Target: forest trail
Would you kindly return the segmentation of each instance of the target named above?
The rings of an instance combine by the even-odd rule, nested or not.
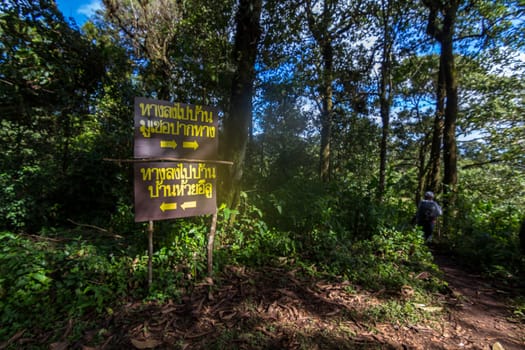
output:
[[[74,348],[88,349],[94,334],[104,334],[103,346],[98,343],[97,349],[255,349],[396,349],[447,349],[514,350],[525,349],[525,324],[512,320],[508,303],[510,294],[485,281],[479,276],[466,273],[453,262],[437,255],[436,259],[450,287],[447,294],[439,294],[435,305],[415,305],[436,315],[429,321],[412,323],[377,321],[378,306],[411,294],[409,289],[394,295],[383,292],[370,293],[344,281],[335,282],[311,277],[289,267],[265,267],[254,270],[236,266],[227,266],[216,281],[206,280],[194,289],[183,294],[182,300],[163,304],[132,302],[114,313],[107,323],[87,334]]]
[[[497,281],[489,281],[478,275],[470,273],[459,267],[455,262],[444,256],[436,255],[435,261],[444,273],[444,278],[448,283],[451,292],[444,301],[447,306],[447,312],[449,316],[449,327],[452,332],[448,335],[461,340],[462,348],[485,349],[493,349],[494,344],[498,343],[503,347],[494,349],[518,350],[525,349],[525,325],[512,318],[509,302],[511,297],[516,295],[520,292],[503,286]]]

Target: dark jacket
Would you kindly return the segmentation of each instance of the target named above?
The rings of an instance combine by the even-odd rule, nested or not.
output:
[[[419,204],[418,209],[416,215],[416,224],[421,225],[428,222],[434,222],[438,216],[442,216],[442,210],[438,203],[432,200],[423,199]]]

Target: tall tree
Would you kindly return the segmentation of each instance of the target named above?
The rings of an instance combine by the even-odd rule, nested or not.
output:
[[[402,158],[405,162],[411,159],[418,161],[411,163],[417,167],[417,185],[414,192],[415,196],[415,203],[419,203],[420,196],[426,188],[425,180],[428,175],[430,166],[428,156],[434,132],[433,124],[435,123],[435,111],[429,103],[435,99],[436,84],[435,77],[437,70],[436,66],[439,59],[438,55],[412,55],[401,61],[394,72],[396,100],[402,100],[403,106],[394,122],[395,146],[391,148],[394,161],[399,162]]]
[[[153,82],[161,82],[154,85],[159,99],[170,100],[170,83],[174,76],[174,63],[170,58],[171,52],[176,44],[177,33],[177,26],[182,16],[182,6],[177,2],[169,0],[147,1],[133,0],[129,1],[113,0],[103,0],[106,10],[107,18],[111,21],[115,22],[128,44],[133,50],[133,54],[140,59],[147,59],[147,67],[156,78]]]
[[[333,111],[333,90],[332,86],[334,78],[333,65],[334,58],[333,41],[333,33],[329,30],[333,25],[334,5],[337,3],[333,1],[322,1],[322,11],[316,15],[311,0],[307,0],[305,4],[308,26],[319,47],[321,53],[322,69],[319,91],[322,99],[321,122],[321,128],[320,133],[321,137],[320,146],[320,167],[319,172],[321,180],[327,182],[330,178],[330,152]]]
[[[425,183],[426,189],[421,190],[430,190],[436,193],[441,192],[441,152],[443,137],[443,126],[445,110],[445,98],[446,94],[445,85],[444,69],[441,65],[441,59],[438,70],[438,77],[436,87],[436,106],[430,151],[430,154],[428,168],[429,168]]]
[[[515,35],[516,24],[523,23],[523,4],[514,0],[478,1],[452,0],[448,1],[438,0],[422,0],[428,11],[427,33],[440,45],[440,57],[438,78],[436,118],[431,158],[432,165],[430,175],[427,183],[430,188],[438,190],[438,141],[442,127],[443,162],[444,166],[443,183],[443,190],[445,194],[445,210],[450,209],[454,206],[458,180],[458,149],[456,137],[459,111],[458,82],[459,81],[455,49],[463,56],[475,56],[487,49],[493,49],[499,45],[507,45],[514,50],[523,44],[522,34]],[[512,41],[506,36],[515,37]]]
[[[84,39],[79,31],[66,22],[53,1],[41,1],[31,2],[5,1],[0,6],[3,18],[0,24],[0,33],[2,34],[0,68],[0,94],[2,101],[0,106],[4,118],[23,128],[39,132],[48,132],[59,147],[60,153],[55,156],[62,161],[62,171],[66,171],[70,159],[69,146],[74,133],[75,125],[82,124],[78,114],[87,114],[87,97],[94,91],[104,74],[104,63],[99,51],[88,41]],[[21,138],[16,144],[24,143]],[[38,142],[44,142],[48,137]]]
[[[90,97],[98,88],[105,75],[105,63],[102,52],[90,41],[85,39],[77,27],[65,20],[53,1],[49,0],[34,1],[4,1],[0,3],[0,33],[2,38],[0,42],[0,110],[2,114],[2,129],[0,139],[3,149],[0,159],[1,177],[0,202],[6,203],[0,210],[0,216],[19,225],[53,216],[48,212],[51,205],[56,212],[64,207],[63,192],[67,188],[65,184],[72,170],[71,164],[75,161],[72,145],[82,132],[88,121]],[[2,211],[7,208],[8,213]]]
[[[380,112],[382,123],[382,132],[380,148],[380,157],[379,180],[377,195],[378,200],[382,200],[385,189],[387,158],[387,149],[390,125],[390,113],[392,101],[392,51],[394,35],[390,22],[392,14],[392,2],[388,1],[382,0],[380,6],[380,19],[382,26],[382,48],[380,74],[379,92]]]
[[[461,83],[462,87],[461,99],[470,107],[463,114],[459,126],[460,130],[470,137],[461,144],[466,148],[476,150],[469,153],[469,163],[466,167],[481,167],[495,163],[502,163],[510,165],[518,169],[525,169],[525,124],[522,119],[525,112],[525,63],[521,61],[515,53],[511,55],[506,54],[502,57],[493,53],[491,57],[483,56],[483,60],[474,60],[466,58],[460,63],[469,70],[462,77]]]
[[[104,0],[106,18],[120,34],[123,46],[128,48],[130,57],[134,58],[138,77],[144,86],[145,93],[166,100],[176,100],[189,103],[217,103],[227,92],[231,75],[229,67],[229,20],[233,0],[206,1],[202,0],[185,1],[171,0],[143,1],[135,0]]]
[[[461,0],[452,0],[448,1],[436,0],[422,0],[429,10],[427,33],[433,37],[440,45],[440,52],[439,77],[443,79],[446,100],[445,105],[443,131],[443,150],[444,172],[443,182],[445,194],[445,207],[449,209],[454,205],[455,201],[456,186],[458,180],[457,163],[456,125],[458,114],[458,96],[457,75],[453,45],[456,26],[457,14]],[[438,107],[442,96],[437,96]],[[438,87],[438,94],[440,91]]]
[[[260,21],[262,9],[262,0],[240,0],[236,16],[236,28],[233,52],[233,61],[235,65],[235,72],[232,80],[229,112],[224,121],[224,158],[233,162],[228,175],[224,177],[222,200],[231,207],[236,207],[239,201],[240,189],[244,163],[252,117],[252,99],[254,94],[255,64],[261,32]]]
[[[304,4],[304,11],[308,28],[316,43],[320,54],[319,83],[319,97],[321,101],[320,122],[320,160],[319,171],[320,179],[324,182],[329,182],[331,173],[331,154],[332,132],[334,113],[334,92],[336,51],[335,46],[346,37],[349,31],[357,26],[358,20],[363,14],[362,9],[364,1],[360,1],[350,4],[346,2],[337,0],[306,0]]]
[[[416,22],[413,9],[413,4],[405,1],[382,0],[377,3],[377,10],[373,12],[376,14],[379,52],[378,92],[379,108],[380,117],[382,122],[380,148],[380,152],[378,184],[376,196],[381,201],[385,191],[386,175],[388,160],[388,148],[390,132],[391,111],[394,95],[393,71],[397,62],[402,59],[400,52],[408,45],[407,34],[412,33],[407,29]]]

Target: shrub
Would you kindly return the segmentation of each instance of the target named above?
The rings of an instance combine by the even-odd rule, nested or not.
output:
[[[405,231],[399,231],[391,229],[382,229],[368,240],[357,241],[353,244],[348,252],[350,256],[346,272],[352,280],[368,288],[376,290],[385,288],[390,291],[399,291],[403,285],[407,285],[422,289],[434,291],[443,287],[439,277],[437,266],[433,262],[432,255],[423,241],[421,232],[416,229]],[[417,277],[423,272],[429,272],[432,277],[421,279]]]
[[[128,257],[102,253],[94,246],[80,240],[74,240],[66,243],[42,239],[33,239],[3,231],[0,235],[1,252],[0,257],[0,323],[7,326],[0,328],[0,338],[5,338],[21,329],[31,329],[33,332],[56,329],[57,324],[63,323],[73,316],[79,318],[91,312],[101,314],[107,312],[122,298],[144,290],[139,280],[143,277],[138,271],[142,270],[143,261],[139,259],[134,260]]]

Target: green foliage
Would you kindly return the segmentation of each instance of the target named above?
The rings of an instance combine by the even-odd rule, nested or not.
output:
[[[304,250],[321,257],[329,255],[330,249],[334,246],[333,242],[353,240],[360,238],[368,238],[380,227],[406,228],[415,212],[415,207],[409,199],[392,196],[386,198],[382,204],[374,200],[373,186],[363,187],[351,178],[342,182],[333,182],[329,184],[323,184],[317,181],[297,178],[288,181],[285,185],[271,193],[269,196],[256,198],[267,214],[266,221],[280,230],[291,231],[296,237],[297,244]]]
[[[10,144],[6,144],[6,154],[0,155],[0,164],[4,165],[0,174],[0,227],[12,229],[31,229],[36,226],[46,224],[57,213],[55,203],[49,201],[50,195],[54,188],[53,183],[48,180],[53,177],[52,166],[47,155],[39,159],[36,151],[28,146],[20,146],[18,151]],[[38,137],[26,129],[26,142],[35,141],[38,145]],[[13,125],[6,121],[3,125]],[[0,131],[0,139],[3,136]]]
[[[105,157],[123,158],[129,155],[132,140],[130,121],[130,101],[135,94],[130,77],[129,59],[122,48],[114,45],[108,34],[90,23],[84,32],[65,20],[53,3],[48,1],[21,2],[8,0],[1,3],[0,33],[2,34],[0,72],[2,79],[0,86],[2,117],[0,132],[0,143],[5,146],[0,157],[0,200],[0,227],[35,232],[44,226],[62,224],[69,219],[102,225],[107,224],[117,202],[130,199],[129,175],[126,168],[118,168],[101,159]]]
[[[20,329],[51,330],[71,319],[93,314],[103,317],[127,298],[163,301],[179,298],[207,273],[206,248],[210,217],[159,222],[154,225],[153,285],[148,289],[145,226],[133,222],[132,167],[102,161],[106,158],[130,158],[133,143],[132,100],[135,95],[166,96],[176,101],[206,103],[228,110],[231,87],[231,17],[233,1],[171,3],[172,9],[153,26],[144,25],[160,4],[149,2],[151,12],[137,20],[127,1],[112,2],[121,21],[99,17],[96,23],[88,22],[82,32],[68,24],[50,1],[4,1],[0,5],[0,145],[0,230],[43,234],[42,237],[0,232],[0,338],[5,339]],[[292,2],[267,2],[263,56],[258,59],[253,137],[247,151],[244,184],[251,191],[242,194],[239,209],[219,208],[214,269],[217,274],[227,263],[258,266],[291,260],[315,273],[347,278],[372,290],[396,294],[405,285],[414,289],[417,298],[443,287],[420,233],[408,225],[416,209],[412,200],[425,167],[428,144],[424,141],[433,127],[435,75],[439,63],[435,55],[394,54],[396,88],[388,153],[389,165],[384,201],[376,201],[380,131],[374,110],[366,111],[376,92],[367,70],[374,57],[367,47],[347,46],[357,41],[338,38],[334,53],[334,104],[331,147],[332,181],[324,184],[317,180],[319,149],[319,65],[314,49],[297,39],[303,26]],[[460,142],[460,190],[456,207],[450,209],[454,219],[442,242],[469,264],[498,277],[519,276],[525,268],[518,247],[518,227],[525,214],[523,162],[523,61],[504,55],[510,46],[518,50],[523,34],[490,39],[509,42],[502,50],[481,51],[482,64],[473,57],[457,59],[461,75],[459,132],[487,136],[482,142]],[[494,33],[518,33],[512,21],[497,21],[509,8],[488,6],[482,1],[476,13],[502,26],[489,28]],[[375,319],[409,318],[417,312],[410,303],[388,302],[372,311]],[[124,237],[109,243],[91,232],[63,228],[72,221],[106,228],[105,233]],[[419,39],[415,28],[398,34],[415,45]],[[121,38],[121,25],[128,26],[134,38]],[[363,22],[356,22],[351,35],[363,33]],[[520,300],[515,307],[515,315],[522,318],[524,309]],[[367,21],[367,35],[373,35],[374,25]],[[166,47],[157,45],[170,36]]]
[[[110,312],[115,307],[118,300],[146,294],[142,272],[147,264],[140,257],[134,260],[125,255],[107,254],[92,245],[80,240],[72,240],[66,244],[44,239],[34,241],[28,238],[3,231],[0,235],[1,248],[0,258],[0,323],[7,325],[0,330],[0,338],[4,339],[19,329],[42,330],[53,330],[57,324],[63,323],[73,316],[79,318],[89,313],[104,314]]]
[[[239,210],[232,210],[226,207],[221,207],[218,213],[218,222],[217,229],[219,233],[218,239],[220,247],[218,254],[219,260],[251,265],[260,265],[270,263],[278,257],[293,257],[296,252],[296,243],[288,232],[284,231],[280,231],[274,228],[269,228],[263,217],[263,212],[250,202],[247,193],[241,193],[241,205]],[[233,215],[235,216],[235,220],[231,220]]]
[[[345,275],[371,289],[386,288],[390,290],[398,291],[402,285],[411,285],[430,290],[435,290],[441,287],[432,256],[423,242],[421,232],[414,230],[386,228],[378,223],[388,222],[385,218],[392,214],[391,224],[407,225],[406,220],[393,219],[395,216],[402,217],[405,210],[411,213],[409,206],[399,205],[395,211],[377,211],[378,218],[372,223],[368,223],[368,229],[376,231],[368,234],[368,239],[349,231],[344,219],[351,212],[347,205],[354,202],[354,210],[369,211],[377,206],[371,202],[348,197],[349,203],[334,195],[320,196],[312,196],[314,207],[306,208],[301,216],[306,224],[308,215],[313,226],[302,226],[302,231],[288,233],[269,228],[263,220],[261,211],[248,203],[247,196],[243,195],[244,204],[235,223],[231,226],[227,224],[232,213],[228,208],[220,210],[221,246],[226,247],[229,257],[238,263],[249,264],[267,263],[276,257],[300,258],[307,262],[315,264],[319,269],[335,275]],[[425,271],[429,272],[435,276],[425,282],[415,277]],[[282,215],[286,215],[285,208]],[[363,213],[362,218],[367,218]]]
[[[410,300],[409,302],[397,300],[387,300],[387,301],[370,308],[368,316],[375,322],[391,322],[396,324],[407,323],[416,324],[426,317],[425,316],[424,312],[415,307],[414,303]]]
[[[525,297],[521,296],[516,298],[515,298],[512,303],[513,315],[513,319],[514,317],[517,321],[522,323],[525,322]]]
[[[0,295],[0,322],[4,325],[11,325],[12,328],[4,327],[0,331],[0,337],[5,338],[12,329],[27,327],[27,322],[34,322],[34,325],[43,325],[54,318],[53,311],[46,308],[50,303],[50,293],[52,282],[50,275],[52,267],[48,265],[45,252],[45,244],[34,245],[24,239],[19,238],[13,234],[4,232],[0,234],[0,240],[2,247],[0,258]],[[28,318],[30,314],[35,317]]]
[[[157,96],[161,99],[169,100],[175,97],[182,101],[191,102],[197,101],[208,104],[210,100],[222,99],[229,89],[232,71],[229,51],[231,43],[228,39],[229,33],[226,29],[232,15],[233,8],[230,0],[212,1],[196,0],[182,4],[177,2],[148,2],[139,6],[129,1],[118,0],[105,3],[108,11],[99,18],[105,31],[109,33],[121,33],[113,38],[125,49],[132,60],[131,64],[136,72],[135,83],[142,86],[145,94]],[[161,12],[165,12],[165,16],[157,16]],[[149,19],[155,17],[155,22]]]
[[[61,240],[22,236],[7,232],[0,234],[1,251],[0,256],[0,323],[11,325],[0,330],[0,338],[7,338],[21,328],[49,331],[70,318],[80,319],[89,314],[97,314],[101,316],[112,313],[119,303],[130,298],[163,301],[179,298],[190,290],[193,283],[207,275],[206,239],[209,228],[207,220],[193,220],[189,219],[158,225],[155,235],[160,246],[153,254],[153,283],[150,289],[146,285],[148,268],[147,253],[143,250],[132,258],[137,244],[145,244],[145,234],[128,248],[98,240],[94,244],[82,238],[68,238],[84,232],[47,232],[55,236],[66,237]],[[253,265],[274,263],[277,257],[295,255],[295,243],[288,235],[268,228],[262,217],[262,212],[254,206],[248,203],[247,196],[243,194],[243,206],[239,212],[223,208],[219,211],[217,264],[218,269],[225,264],[238,263]],[[232,214],[236,214],[236,222],[231,224]],[[166,233],[170,238],[162,237]],[[34,313],[35,317],[26,317]]]
[[[346,266],[346,272],[355,281],[375,290],[385,288],[391,292],[399,292],[402,286],[406,285],[429,291],[436,291],[443,287],[442,283],[439,279],[438,267],[433,263],[433,258],[427,247],[423,242],[422,233],[418,230],[399,231],[391,229],[382,229],[368,240],[356,241],[348,250],[349,260]],[[421,279],[417,276],[423,272],[429,272],[432,277]]]
[[[506,279],[507,275],[517,276],[522,268],[518,233],[521,221],[525,215],[524,209],[523,190],[525,183],[524,175],[508,166],[495,165],[471,170],[464,172],[457,210],[457,218],[448,237],[452,247],[464,261],[469,266],[489,272],[493,272]]]
[[[119,187],[114,181],[120,180],[122,186],[122,175],[102,159],[123,147],[115,147],[118,135],[129,134],[128,123],[116,123],[124,114],[127,121],[130,115],[111,110],[111,117],[107,117],[108,108],[100,102],[101,108],[96,108],[100,100],[92,99],[99,91],[101,81],[105,82],[102,101],[112,98],[118,104],[115,91],[110,89],[118,79],[120,97],[131,89],[126,88],[123,77],[127,71],[120,51],[111,49],[109,44],[103,45],[92,36],[88,37],[65,21],[53,2],[45,1],[22,2],[16,1],[4,1],[0,6],[0,31],[2,35],[0,69],[2,80],[0,87],[2,118],[0,133],[0,143],[4,146],[0,158],[0,215],[0,227],[35,232],[48,225],[61,224],[68,219],[79,219],[83,217],[108,219],[108,215],[114,208]],[[119,68],[115,69],[115,61],[120,61]],[[105,73],[111,69],[111,75]]]
[[[19,198],[16,193],[17,181],[14,180],[12,174],[2,173],[0,176],[0,187],[4,189],[0,193],[0,201],[5,204],[0,207],[0,214],[3,219],[2,226],[10,226],[14,228],[22,228],[25,224],[28,215],[25,204],[27,198]]]

